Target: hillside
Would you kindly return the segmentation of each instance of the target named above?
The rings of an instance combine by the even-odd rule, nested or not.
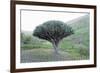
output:
[[[64,38],[60,45],[61,49],[62,47],[63,49],[69,51],[67,50],[72,50],[72,49],[76,50],[80,50],[79,49],[83,51],[83,48],[85,50],[85,54],[88,54],[89,56],[89,15],[85,15],[85,16],[80,17],[76,19],[69,21],[66,23],[69,25],[73,28],[74,32],[74,34],[66,38]],[[66,45],[66,46],[63,45],[67,44]]]
[[[76,19],[69,21],[66,23],[69,25],[73,28],[74,32],[74,34],[66,38],[68,39],[72,39],[73,41],[73,42],[77,43],[75,42],[79,43],[77,42],[82,43],[82,41],[85,41],[86,44],[86,39],[88,43],[89,41],[89,15],[85,15],[85,16],[80,17]]]

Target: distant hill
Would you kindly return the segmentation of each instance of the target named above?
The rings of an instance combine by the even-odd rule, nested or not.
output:
[[[89,28],[89,15],[84,15],[86,16],[82,16],[80,17],[67,22],[67,24],[71,26],[71,28],[72,26],[74,30],[78,30],[82,28]]]
[[[33,32],[31,31],[20,31],[26,35],[32,35]]]
[[[70,48],[74,46],[74,47],[79,48],[83,48],[88,49],[89,47],[89,23],[90,25],[89,21],[90,23],[89,19],[89,15],[85,15],[85,16],[80,17],[67,22],[66,23],[72,27],[74,31],[74,34],[70,36],[63,39],[63,41],[62,41],[60,46],[63,47],[63,44],[67,44],[66,45],[64,48]],[[66,46],[67,46],[68,47],[66,47]]]

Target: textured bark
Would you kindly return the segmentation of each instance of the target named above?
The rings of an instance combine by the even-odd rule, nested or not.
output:
[[[54,42],[52,43],[54,50],[54,52],[57,56],[59,53],[59,47],[58,46],[59,42]]]

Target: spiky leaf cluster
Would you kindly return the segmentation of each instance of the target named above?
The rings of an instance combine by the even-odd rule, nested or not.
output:
[[[69,36],[69,35],[73,34],[73,32],[72,28],[68,25],[61,21],[53,20],[49,21],[48,21],[44,23],[41,25],[37,26],[35,30],[34,31],[33,35],[39,38],[47,40],[51,42],[53,41],[57,42],[65,37]]]

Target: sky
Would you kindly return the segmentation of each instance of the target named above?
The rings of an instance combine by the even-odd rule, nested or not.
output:
[[[47,21],[52,20],[57,20],[65,22],[67,22],[73,19],[86,15],[88,13],[81,13],[67,12],[54,12],[46,11],[48,12],[44,11],[28,11],[22,10],[21,13],[21,31],[34,31],[35,28],[39,25]]]

